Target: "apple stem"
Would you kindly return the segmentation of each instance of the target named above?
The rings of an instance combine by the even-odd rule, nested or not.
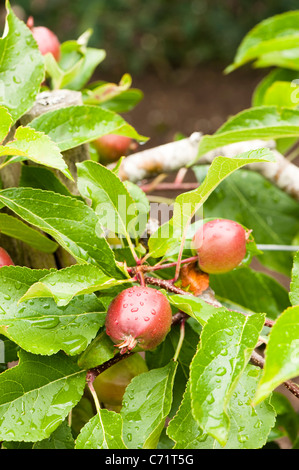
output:
[[[100,411],[101,407],[99,402],[97,394],[93,386],[93,383],[96,376],[90,370],[87,375],[87,384],[92,395],[95,405],[98,415],[100,415]]]
[[[170,262],[172,263],[160,264],[162,263],[157,263],[157,264],[153,266],[147,265],[141,265],[138,270],[138,272],[149,272],[168,268],[173,267],[177,265],[177,262]],[[181,260],[181,264],[186,263],[193,262],[198,260],[198,255]],[[129,274],[133,273],[136,271],[136,267],[128,267],[127,270]]]
[[[180,335],[179,339],[173,360],[175,362],[177,361],[181,348],[184,340],[185,334],[185,323],[186,319],[184,318],[182,318],[180,326]]]

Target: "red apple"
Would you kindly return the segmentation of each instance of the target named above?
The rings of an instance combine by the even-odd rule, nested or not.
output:
[[[4,248],[0,247],[0,267],[12,265],[14,265],[14,263],[11,258],[10,256]]]
[[[200,269],[204,272],[211,274],[225,273],[237,267],[242,261],[246,253],[246,245],[249,233],[239,224],[234,221],[226,219],[215,219],[204,224],[198,229],[193,238],[193,246],[198,254],[198,262]]]
[[[37,43],[40,51],[43,56],[48,53],[52,53],[57,62],[60,58],[60,43],[57,36],[49,29],[43,26],[39,26],[35,27],[33,17],[29,17],[27,22],[27,26],[29,27],[31,31],[33,36]]]
[[[93,145],[97,152],[99,157],[99,161],[104,164],[111,163],[117,161],[121,157],[127,155],[129,151],[135,149],[136,145],[130,137],[113,134],[108,134],[99,138],[92,142]]]
[[[172,321],[172,312],[169,301],[160,291],[152,288],[140,286],[134,286],[134,287],[126,289],[116,296],[109,306],[106,318],[106,332],[119,349],[121,354],[130,351],[136,347],[140,350],[150,350],[156,348],[164,339],[170,329]]]

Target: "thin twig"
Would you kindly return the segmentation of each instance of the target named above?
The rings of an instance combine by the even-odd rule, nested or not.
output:
[[[157,184],[153,188],[151,184],[146,184],[140,187],[146,193],[148,193],[154,191],[189,191],[198,188],[199,184],[200,183],[189,182],[183,183],[167,182],[165,183]]]
[[[295,383],[290,380],[288,380],[282,383],[296,398],[299,398],[299,386]],[[253,351],[250,360],[251,363],[261,368],[262,370],[264,367],[265,361],[263,357],[259,355],[256,351]]]

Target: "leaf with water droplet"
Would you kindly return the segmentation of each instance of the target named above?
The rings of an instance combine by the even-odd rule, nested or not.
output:
[[[136,376],[127,387],[123,400],[127,403],[127,406],[122,408],[120,413],[123,419],[123,431],[124,441],[127,447],[131,449],[142,448],[156,448],[159,438],[164,426],[166,417],[171,409],[173,383],[177,367],[177,363],[172,361],[162,368],[154,369]],[[134,399],[130,398],[134,394]],[[135,427],[139,427],[138,432]]]
[[[264,323],[265,314],[254,314],[250,316],[245,316],[239,312],[218,312],[211,316],[203,328],[200,345],[190,367],[191,393],[193,415],[204,432],[209,434],[219,441],[222,446],[226,444],[230,423],[228,412],[228,404],[235,388],[250,357],[251,353],[257,342]],[[227,344],[227,354],[223,355],[223,341]],[[217,383],[218,377],[221,377],[221,382]]]
[[[265,363],[261,380],[258,387],[254,402],[259,403],[273,391],[277,387],[284,382],[294,377],[297,377],[299,373],[299,325],[298,321],[299,311],[299,305],[287,308],[276,321],[270,333],[265,356]]]
[[[25,294],[29,287],[51,272],[47,270],[32,270],[26,267],[12,266],[3,266],[0,271],[0,301],[2,308],[0,312],[0,332],[27,351],[38,354],[54,354],[60,350],[72,355],[80,353],[85,350],[89,343],[95,336],[100,327],[104,325],[106,312],[99,299],[93,293],[73,298],[67,306],[58,307],[52,298],[48,299],[46,303],[44,298],[31,299],[18,304],[20,297]],[[18,288],[14,288],[17,280]]]
[[[109,411],[105,409],[100,409],[97,415],[94,416],[81,430],[76,440],[75,447],[77,449],[125,449],[126,447],[123,441],[122,434],[122,420],[121,415],[116,413],[113,411]]]
[[[65,306],[76,296],[84,294],[89,294],[98,291],[104,290],[124,283],[131,282],[129,279],[118,280],[105,274],[99,267],[91,265],[72,265],[72,266],[52,272],[41,278],[39,282],[32,285],[20,300],[20,302],[34,298],[45,297],[53,297],[58,306]]]
[[[222,448],[227,449],[257,449],[262,447],[266,443],[269,433],[275,422],[275,411],[270,402],[270,398],[265,401],[263,407],[259,406],[252,408],[252,403],[246,403],[244,398],[247,390],[253,390],[249,398],[252,400],[261,371],[252,365],[247,365],[235,389],[230,401],[228,410],[230,421],[230,428],[225,446],[223,447],[210,435],[202,430],[192,413],[190,389],[190,381],[188,382],[182,403],[176,415],[170,422],[167,429],[167,434],[175,443],[174,449],[218,449]],[[242,407],[237,403],[242,400]]]
[[[5,33],[0,40],[0,81],[2,86],[0,88],[0,104],[4,105],[9,111],[13,119],[13,123],[32,107],[44,76],[44,61],[37,44],[30,31],[23,22],[16,16],[8,2],[6,2],[7,15],[5,29]],[[33,63],[27,59],[30,55],[32,57]]]
[[[81,398],[85,387],[86,372],[78,367],[74,361],[62,353],[50,357],[31,354],[21,350],[19,353],[20,359],[19,365],[7,370],[0,375],[0,387],[3,392],[0,397],[0,440],[27,441],[35,442],[49,437],[51,433],[55,430]],[[13,437],[11,434],[11,430],[15,431]]]
[[[99,266],[106,274],[121,280],[125,277],[116,264],[114,254],[105,237],[102,229],[98,223],[98,219],[94,211],[86,204],[77,198],[67,196],[50,191],[46,191],[34,188],[8,188],[0,191],[0,201],[20,217],[30,224],[40,229],[51,236],[78,261],[79,264],[91,264]],[[76,230],[69,229],[76,223]]]

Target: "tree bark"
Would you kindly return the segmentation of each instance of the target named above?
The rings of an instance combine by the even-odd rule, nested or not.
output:
[[[171,173],[191,164],[197,156],[198,147],[203,134],[195,132],[188,138],[166,144],[129,155],[122,162],[119,169],[119,175],[122,180],[128,180],[137,183],[156,175],[160,173]],[[247,165],[245,168],[258,172],[271,182],[297,200],[299,200],[299,168],[291,162],[286,159],[283,155],[276,150],[274,141],[253,140],[230,144],[220,148],[211,151],[201,157],[195,164],[210,164],[214,158],[220,155],[230,157],[234,157],[242,153],[260,148],[268,148],[273,152],[276,158],[276,162],[259,162]]]

